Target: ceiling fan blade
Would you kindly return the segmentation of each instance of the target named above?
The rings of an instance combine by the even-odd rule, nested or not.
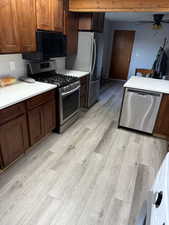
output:
[[[162,23],[169,23],[169,21],[162,21]]]
[[[145,24],[152,24],[154,22],[150,21],[139,21],[136,23]]]

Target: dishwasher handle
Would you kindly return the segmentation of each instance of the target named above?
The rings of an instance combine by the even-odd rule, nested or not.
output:
[[[127,92],[133,93],[144,96],[148,95],[153,96],[160,97],[161,94],[160,93],[150,92],[143,91],[131,89],[127,89]]]

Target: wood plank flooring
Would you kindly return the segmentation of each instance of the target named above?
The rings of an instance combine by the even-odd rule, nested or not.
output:
[[[112,82],[103,89],[101,94],[100,101],[87,112],[82,114],[82,117],[69,129],[63,135],[52,134],[47,137],[22,158],[0,176],[0,224],[3,225],[134,225],[136,216],[146,196],[147,190],[151,187],[156,173],[167,151],[167,143],[163,140],[149,136],[136,133],[121,129],[117,129],[117,124],[122,95],[122,83],[118,82]]]

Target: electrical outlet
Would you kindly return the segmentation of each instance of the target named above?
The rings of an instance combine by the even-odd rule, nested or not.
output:
[[[16,62],[12,61],[9,63],[10,67],[10,71],[15,71],[16,69],[15,63]]]

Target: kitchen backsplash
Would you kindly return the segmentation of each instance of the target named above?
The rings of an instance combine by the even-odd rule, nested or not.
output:
[[[0,77],[1,77],[5,75],[11,75],[16,77],[17,78],[26,74],[26,66],[25,62],[22,58],[22,55],[20,54],[8,54],[4,55],[0,55]]]
[[[15,78],[19,78],[21,76],[26,75],[26,61],[22,59],[22,55],[20,54],[7,54],[5,55],[0,55],[0,77],[4,76],[5,75],[11,75],[17,77]],[[61,70],[65,69],[65,59],[63,56],[62,58],[58,57],[59,58],[55,58],[55,67],[58,72]]]

